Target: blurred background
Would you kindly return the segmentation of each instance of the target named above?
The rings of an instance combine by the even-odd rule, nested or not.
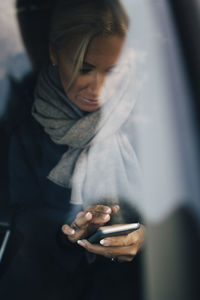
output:
[[[135,116],[135,121],[142,164],[144,172],[144,200],[138,205],[147,227],[147,239],[143,264],[145,300],[193,300],[200,299],[199,281],[200,275],[199,243],[200,227],[200,188],[199,139],[200,90],[199,86],[200,70],[200,47],[199,43],[200,25],[200,2],[196,0],[122,0],[127,8],[131,17],[131,26],[128,38],[135,52],[136,63],[139,67],[138,76],[141,80],[140,84],[139,103]],[[18,121],[18,116],[26,112],[25,107],[32,103],[24,103],[25,95],[32,93],[35,81],[35,76],[43,63],[48,57],[48,39],[49,17],[53,8],[54,0],[18,0],[0,1],[0,135],[1,139],[0,154],[0,190],[1,212],[6,207],[9,197],[9,183],[7,166],[9,146],[9,138]]]

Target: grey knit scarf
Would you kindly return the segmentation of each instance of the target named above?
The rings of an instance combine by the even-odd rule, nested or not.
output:
[[[58,69],[52,66],[49,66],[41,72],[35,91],[35,99],[32,110],[33,117],[43,126],[45,131],[56,144],[66,145],[69,147],[67,152],[63,154],[57,164],[49,173],[48,179],[61,186],[72,189],[70,202],[74,204],[83,204],[84,206],[99,203],[119,203],[120,199],[124,199],[137,197],[137,191],[140,178],[140,169],[136,155],[134,150],[130,143],[126,133],[121,129],[131,115],[135,104],[135,99],[131,99],[127,92],[129,81],[127,74],[118,83],[118,88],[115,94],[101,108],[94,112],[85,114],[74,104],[68,98],[61,84]]]

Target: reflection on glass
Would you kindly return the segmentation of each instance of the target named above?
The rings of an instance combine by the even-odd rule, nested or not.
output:
[[[119,1],[61,1],[56,6],[50,25],[49,20],[51,6],[41,6],[35,1],[30,5],[17,0],[17,15],[23,40],[34,71],[20,82],[20,86],[27,90],[25,101],[20,103],[20,108],[14,109],[10,119],[15,115],[19,122],[13,124],[10,145],[9,170],[10,176],[10,201],[17,206],[15,221],[16,233],[20,235],[23,241],[19,246],[19,251],[10,265],[12,269],[9,273],[9,283],[16,279],[19,263],[21,267],[20,279],[23,284],[22,295],[27,297],[34,281],[33,299],[43,296],[61,298],[66,297],[72,299],[94,299],[120,299],[125,288],[127,295],[131,293],[139,300],[141,296],[141,274],[139,250],[142,248],[144,239],[144,225],[128,234],[101,239],[99,244],[91,244],[86,240],[101,226],[110,225],[113,229],[117,223],[123,224],[141,222],[141,215],[138,210],[138,203],[141,197],[141,170],[137,152],[134,147],[134,138],[128,125],[132,123],[132,116],[136,103],[137,89],[132,90],[135,68],[132,58],[135,52],[126,41],[129,25],[129,18],[125,9]],[[11,292],[5,283],[4,292],[8,299],[13,293],[18,294],[22,287],[19,283]],[[30,23],[38,13],[43,15],[39,23]],[[115,284],[115,288],[110,288],[109,277]],[[99,292],[99,282],[102,287]]]

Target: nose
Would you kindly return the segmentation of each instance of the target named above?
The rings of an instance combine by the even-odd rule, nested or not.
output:
[[[105,80],[106,75],[105,75],[101,73],[95,72],[91,77],[91,79],[89,83],[88,87],[94,98],[97,98],[98,97],[103,86],[103,84]]]

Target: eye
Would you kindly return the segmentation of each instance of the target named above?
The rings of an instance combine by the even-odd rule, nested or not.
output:
[[[93,70],[88,68],[83,68],[81,69],[80,69],[79,73],[82,75],[84,75],[89,73]]]
[[[106,73],[109,74],[113,74],[119,71],[118,70],[118,69],[116,65],[106,70]]]
[[[115,70],[113,68],[108,70],[105,72],[109,75],[116,73],[115,72]]]

